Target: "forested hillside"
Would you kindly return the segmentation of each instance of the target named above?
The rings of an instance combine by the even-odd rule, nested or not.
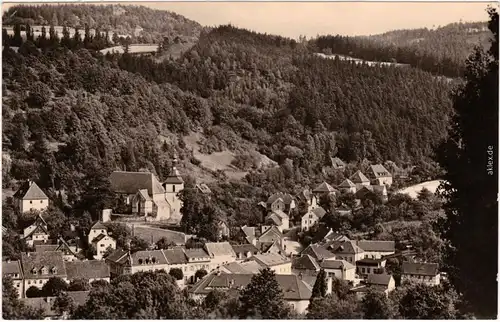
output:
[[[384,34],[360,37],[322,36],[311,41],[312,48],[329,53],[347,55],[368,60],[383,61],[405,63],[433,73],[450,77],[458,77],[463,75],[466,60],[476,46],[487,48],[492,35],[486,26],[486,22],[476,22],[474,23],[455,23],[434,29],[420,28],[422,29],[401,30],[391,31]]]
[[[186,176],[197,169],[200,164],[182,138],[192,132],[203,133],[204,139],[199,144],[203,153],[229,150],[237,154],[235,166],[249,170],[256,168],[248,149],[250,143],[262,153],[280,164],[279,168],[260,173],[251,172],[245,180],[257,187],[266,187],[267,193],[276,189],[293,192],[308,184],[327,179],[333,183],[343,179],[343,174],[328,174],[323,171],[334,155],[350,162],[380,162],[393,161],[398,166],[419,165],[429,175],[436,175],[436,166],[431,160],[432,147],[445,136],[445,125],[449,117],[451,84],[437,79],[428,73],[412,68],[372,67],[334,60],[326,60],[312,56],[304,45],[285,38],[254,33],[228,26],[222,26],[202,35],[197,45],[179,59],[156,63],[152,58],[127,55],[105,56],[85,47],[92,41],[42,41],[44,47],[38,48],[30,41],[23,43],[17,52],[7,47],[3,51],[3,142],[4,156],[3,179],[4,187],[8,187],[17,180],[36,179],[44,189],[67,191],[69,203],[74,210],[101,207],[102,196],[97,196],[94,187],[101,187],[108,173],[114,169],[136,171],[142,168],[155,172],[162,179],[168,172],[174,151],[180,155]],[[241,197],[263,198],[262,191],[242,188]],[[211,174],[223,179],[218,172]],[[238,206],[227,204],[233,210]]]
[[[114,32],[123,35],[130,35],[133,42],[157,43],[163,41],[163,37],[171,37],[184,36],[197,38],[203,28],[198,23],[172,12],[151,9],[143,6],[99,5],[91,5],[65,4],[63,5],[24,5],[14,6],[5,11],[3,17],[3,25],[13,25],[17,23],[33,25],[43,25],[64,26],[82,29],[86,26],[109,31],[111,36]]]

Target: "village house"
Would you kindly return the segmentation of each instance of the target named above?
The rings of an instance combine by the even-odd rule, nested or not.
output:
[[[371,183],[374,185],[384,185],[391,186],[393,182],[393,178],[391,174],[384,166],[380,164],[375,164],[377,165],[370,165],[369,171],[367,173],[368,177],[371,179]]]
[[[62,252],[58,251],[49,251],[47,252],[29,252],[21,254],[21,259],[24,281],[24,296],[26,295],[26,291],[32,286],[36,286],[40,290],[51,277],[59,277],[67,281],[66,267],[63,258]]]
[[[23,303],[33,309],[38,310],[42,310],[42,315],[45,320],[61,320],[68,319],[69,315],[69,312],[64,312],[61,314],[55,311],[54,311],[53,307],[56,297],[36,297],[34,298],[26,298],[22,299]],[[65,293],[72,299],[73,304],[77,307],[81,305],[84,305],[87,300],[90,291],[69,291]]]
[[[220,272],[213,272],[196,283],[188,292],[193,299],[202,300],[209,293],[213,290],[219,290],[225,292],[242,289],[250,283],[253,274],[231,274]],[[312,293],[312,287],[303,281],[298,276],[292,275],[281,275],[279,274],[275,276],[278,283],[283,291],[284,299],[297,313],[301,314],[306,312]]]
[[[307,254],[303,255],[292,260],[292,267],[291,267],[293,275],[304,276],[304,275],[311,276],[315,276],[320,271],[320,267],[316,260],[311,256]]]
[[[367,276],[366,281],[362,284],[351,289],[350,291],[356,294],[357,299],[362,300],[370,288],[377,290],[384,293],[388,296],[390,292],[395,289],[395,281],[392,275],[384,274],[371,274]]]
[[[356,199],[363,200],[370,198],[375,198],[373,197],[379,196],[383,202],[387,202],[388,200],[388,193],[385,185],[373,185],[369,186],[364,186],[359,189],[356,193],[355,195]]]
[[[344,170],[345,168],[345,164],[340,158],[336,157],[330,157],[332,166],[335,169],[340,170]]]
[[[258,237],[260,236],[259,231],[256,227],[251,227],[245,225],[245,226],[241,227],[237,235],[233,237],[235,237],[238,241],[238,237],[243,244],[244,241],[242,240],[244,240],[251,244],[255,246],[257,243]]]
[[[308,189],[304,189],[298,194],[297,194],[296,198],[298,202],[302,202],[306,204],[307,206],[307,210],[308,212],[314,209],[318,206],[317,201],[317,197]]]
[[[328,277],[334,277],[341,280],[345,280],[353,283],[356,279],[356,266],[344,260],[330,259],[321,260],[319,264],[321,269],[324,269]]]
[[[220,242],[218,243],[205,243],[204,249],[210,257],[211,261],[211,269],[215,269],[219,266],[226,264],[230,262],[236,262],[237,256],[232,247],[228,242]]]
[[[322,183],[312,190],[313,194],[315,194],[318,199],[323,196],[334,195],[338,194],[339,192],[338,190],[334,188],[329,184],[325,182]]]
[[[424,283],[431,286],[440,285],[440,275],[437,263],[419,263],[403,262],[402,267],[401,278],[401,282],[409,281],[420,282]]]
[[[347,179],[346,179],[338,186],[338,190],[343,193],[356,193],[356,186],[351,180]]]
[[[253,245],[251,244],[241,244],[239,245],[231,245],[237,257],[235,258],[239,261],[248,259],[255,255],[259,253],[259,249]]]
[[[364,258],[357,261],[356,262],[357,271],[360,277],[365,278],[370,274],[379,274],[384,271],[385,263],[386,265],[386,260],[382,258],[375,259],[373,258]]]
[[[59,238],[57,244],[47,244],[35,245],[35,251],[37,252],[54,251],[58,251],[62,252],[64,261],[73,261],[82,259],[82,257],[79,253],[79,247],[77,242],[74,246],[70,246],[63,238]]]
[[[96,251],[96,255],[93,257],[96,259],[102,259],[103,257],[109,249],[116,249],[116,242],[114,238],[105,234],[101,234],[92,240],[92,245]]]
[[[108,235],[108,229],[102,222],[98,221],[91,227],[87,237],[88,239],[88,243],[91,244],[95,238],[102,234],[107,235]]]
[[[184,187],[184,182],[175,167],[173,167],[173,172],[162,185],[153,173],[147,172],[136,172],[114,171],[110,177],[111,188],[113,192],[121,197],[126,205],[130,207],[133,215],[144,217],[148,220],[152,220],[156,221],[173,219],[174,220],[180,220],[180,211],[182,204],[177,195]]]
[[[284,251],[284,237],[282,233],[277,226],[273,226],[267,227],[262,225],[263,232],[256,240],[255,246],[262,252],[269,252],[276,251],[276,248],[278,248],[278,252]]]
[[[334,254],[323,247],[319,245],[315,244],[311,244],[305,248],[301,253],[301,256],[308,255],[310,256],[317,261],[319,261],[327,259],[335,259],[335,254]]]
[[[105,263],[109,266],[110,270],[110,274],[112,278],[122,275],[130,273],[130,268],[131,256],[129,252],[121,249],[117,249],[105,258]]]
[[[277,274],[292,274],[292,264],[290,260],[282,255],[273,253],[267,254],[257,254],[250,258],[250,261],[254,261],[258,263],[261,267],[265,268],[269,268]]]
[[[301,230],[303,231],[307,231],[321,220],[326,213],[326,211],[321,206],[317,206],[317,207],[311,210],[307,213],[302,216],[301,221]]]
[[[200,183],[202,184],[196,184],[196,188],[199,189],[197,190],[204,194],[209,195],[211,194],[211,190],[206,184]]]
[[[248,262],[243,262],[239,263],[235,262],[226,264],[223,266],[219,268],[219,271],[223,273],[234,274],[258,274],[263,267],[258,263],[255,261],[246,261]]]
[[[266,216],[265,220],[265,224],[275,226],[282,232],[289,229],[289,216],[283,211],[279,209],[275,210],[273,210]]]
[[[165,255],[163,250],[149,250],[145,251],[138,251],[128,256],[128,253],[124,254],[121,251],[121,257],[117,255],[113,256],[115,254],[108,256],[113,258],[108,261],[119,262],[123,262],[129,266],[127,270],[122,270],[122,274],[134,274],[138,272],[153,271],[165,270],[167,273],[169,270],[169,263]],[[114,273],[118,272],[117,269],[110,269]],[[184,264],[187,262],[184,258],[183,262]],[[129,257],[127,262],[126,258]],[[118,260],[115,259],[119,257]]]
[[[370,180],[359,170],[358,170],[349,178],[351,182],[355,184],[356,188],[356,192],[364,186],[369,186],[370,184]]]
[[[102,280],[110,282],[110,269],[107,264],[103,261],[99,260],[84,260],[86,261],[81,261],[65,262],[66,273],[67,275],[67,280],[70,281],[82,278],[88,280],[89,283],[92,283],[93,281]]]
[[[394,241],[386,241],[364,240],[360,240],[355,242],[364,252],[365,258],[380,259],[385,256],[395,254],[396,250]]]
[[[21,263],[19,260],[13,261],[7,260],[2,262],[2,277],[10,277],[13,283],[14,288],[17,290],[18,297],[20,298],[24,297],[25,291],[24,293],[23,273]]]
[[[184,249],[184,252],[187,259],[187,269],[185,273],[185,281],[195,282],[195,275],[197,271],[202,269],[208,272],[212,270],[210,266],[211,262],[211,258],[205,250],[200,248],[194,248],[190,249]],[[168,252],[166,255],[168,261]]]
[[[28,246],[33,247],[34,245],[45,244],[49,241],[50,236],[47,228],[47,224],[41,215],[42,214],[38,214],[33,224],[27,227],[23,231],[23,237],[26,242]]]
[[[39,211],[41,212],[47,209],[49,205],[49,200],[47,196],[34,181],[29,180],[24,183],[14,195],[15,204],[18,209],[22,213],[28,212],[32,210]]]
[[[364,252],[361,248],[357,246],[355,242],[350,240],[344,240],[340,241],[336,241],[332,242],[327,245],[327,249],[334,254],[336,259],[342,259],[354,265],[360,259],[364,258]]]
[[[269,197],[266,203],[267,210],[271,212],[273,212],[279,209],[280,210],[286,213],[288,213],[296,207],[295,201],[293,197],[294,196],[289,195],[291,194],[278,192],[274,194]]]

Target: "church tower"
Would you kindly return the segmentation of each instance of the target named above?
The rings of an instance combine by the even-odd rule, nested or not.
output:
[[[174,156],[172,170],[166,180],[164,181],[163,186],[165,190],[165,198],[170,205],[171,211],[170,218],[176,219],[180,219],[181,215],[180,210],[183,204],[177,194],[184,189],[184,181],[178,171],[177,166],[177,156]]]

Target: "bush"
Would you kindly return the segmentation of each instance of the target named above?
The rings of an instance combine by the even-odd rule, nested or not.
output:
[[[169,272],[169,274],[177,280],[182,280],[184,276],[183,273],[183,271],[179,268],[172,268]]]
[[[42,290],[35,286],[32,286],[28,288],[26,292],[26,296],[27,298],[31,298],[42,297]]]

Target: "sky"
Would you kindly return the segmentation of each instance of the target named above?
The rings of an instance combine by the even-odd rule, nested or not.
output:
[[[308,37],[325,34],[360,35],[370,35],[398,29],[431,28],[448,24],[453,22],[488,21],[488,16],[485,10],[489,4],[495,2],[252,2],[127,2],[129,4],[142,5],[157,9],[173,11],[206,26],[214,26],[231,23],[233,25],[255,31],[295,38],[302,34]],[[4,3],[1,8],[5,10],[14,4]],[[126,2],[114,2],[125,4]]]

